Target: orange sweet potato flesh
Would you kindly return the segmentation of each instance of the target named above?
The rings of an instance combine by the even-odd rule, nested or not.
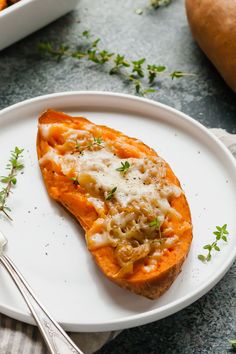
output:
[[[21,0],[7,0],[9,1],[5,0],[0,0],[0,11],[13,4],[18,2],[19,1]]]
[[[236,0],[185,0],[186,9],[188,20],[193,36],[201,48],[212,62],[229,86],[236,92]]]
[[[137,261],[134,265],[134,269],[133,273],[122,278],[115,277],[120,268],[115,256],[114,249],[110,246],[104,246],[95,250],[90,251],[100,269],[109,279],[120,286],[140,295],[147,297],[151,299],[155,299],[162,295],[170,286],[180,272],[183,263],[187,256],[192,240],[191,216],[189,206],[183,193],[178,197],[173,197],[170,204],[182,215],[182,219],[172,216],[165,221],[164,227],[172,226],[179,237],[180,241],[176,244],[162,256],[155,271],[145,272],[143,266],[144,260]],[[49,195],[70,211],[80,223],[87,234],[90,231],[94,222],[100,216],[88,199],[80,186],[72,184],[70,179],[57,170],[59,168],[52,162],[50,161],[40,166],[46,187]],[[104,126],[97,126],[86,119],[82,117],[71,117],[63,113],[49,110],[39,118],[39,124],[62,123],[65,128],[70,128],[82,130],[86,130],[86,127],[94,127],[95,133],[98,128],[102,136],[103,141],[111,139],[113,144],[116,148],[116,152],[118,156],[123,158],[134,157],[139,157],[141,153],[147,156],[157,156],[156,152],[147,146],[139,140],[128,137],[117,131]],[[60,131],[53,132],[53,136],[49,142],[45,141],[39,129],[37,139],[37,150],[39,159],[49,150],[49,144],[52,146],[59,145],[63,143],[60,136]],[[168,164],[166,162],[167,174],[167,179],[175,185],[180,186],[179,182]],[[117,137],[122,137],[124,143],[123,146],[117,143]],[[185,224],[191,225],[188,227],[184,227]]]
[[[8,0],[0,0],[0,11],[4,9],[8,6],[7,1]]]

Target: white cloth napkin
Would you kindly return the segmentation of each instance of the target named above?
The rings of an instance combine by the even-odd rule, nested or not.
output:
[[[9,318],[4,315],[0,315],[0,354],[46,354],[47,350],[40,333],[37,327],[31,326]],[[91,354],[98,350],[106,343],[114,338],[120,332],[116,331],[114,332],[110,331],[109,332],[87,333],[69,333],[72,339],[85,354]],[[230,134],[222,129],[210,129],[230,150],[236,159],[236,134]]]

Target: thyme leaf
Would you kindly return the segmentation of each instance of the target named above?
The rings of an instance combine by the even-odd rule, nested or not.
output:
[[[74,177],[72,177],[71,180],[72,180],[74,185],[76,186],[80,185],[78,178],[78,176]]]
[[[117,187],[115,187],[110,191],[108,192],[106,197],[105,200],[111,200],[113,198],[115,191],[116,193]]]
[[[101,137],[95,138],[97,137],[94,137],[94,141],[93,144],[101,146],[99,145],[102,145],[103,141]]]
[[[93,141],[90,141],[87,145],[83,146],[77,141],[75,143],[75,148],[74,146],[75,151],[73,152],[79,152],[80,154],[84,154],[82,153],[87,149],[91,150],[94,146],[98,146],[102,148],[103,141],[101,137],[93,137]]]
[[[90,38],[91,35],[89,30],[86,30],[82,32],[82,36],[88,38]]]
[[[116,170],[124,174],[126,174],[128,170],[130,167],[130,163],[127,161],[123,162],[121,162],[121,167],[117,168]]]
[[[167,6],[173,1],[171,0],[150,0],[150,4],[153,8],[157,9],[156,8],[163,6]]]
[[[149,227],[154,227],[158,229],[160,228],[160,222],[157,216],[154,220],[149,223]]]
[[[157,230],[159,235],[159,240],[157,240],[161,243],[163,243],[163,239],[164,240],[162,237],[161,228],[161,223],[158,217],[157,217],[149,223],[149,227],[153,228]]]

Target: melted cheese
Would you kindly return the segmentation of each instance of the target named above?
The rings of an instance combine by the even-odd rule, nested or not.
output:
[[[104,208],[104,203],[101,199],[92,197],[88,197],[87,200],[94,206],[97,211],[105,209]]]
[[[96,233],[92,235],[91,236],[88,241],[89,242],[89,246],[92,250],[93,248],[95,249],[99,247],[102,247],[110,245],[110,241],[106,234],[104,233]]]
[[[70,140],[74,140],[84,138],[85,140],[87,136],[87,139],[89,135],[92,135],[90,133],[84,130],[73,129],[71,128],[67,128],[62,134],[65,138],[69,138]],[[49,124],[40,124],[39,127],[41,133],[44,139],[48,140],[51,134],[51,128],[59,128],[63,130],[64,129],[64,125],[59,123],[53,123]]]
[[[128,158],[130,159],[123,160],[114,155],[110,152],[102,149],[98,151],[84,153],[78,160],[78,165],[77,172],[79,177],[80,171],[82,171],[92,177],[94,181],[94,187],[98,190],[104,191],[104,196],[115,187],[117,187],[116,193],[114,193],[114,199],[124,208],[128,206],[132,201],[142,199],[148,199],[156,193],[156,185],[143,185],[142,173],[138,170],[138,165],[144,161],[134,161],[138,159]],[[117,169],[121,166],[121,162],[123,162],[128,161],[132,170],[131,176],[129,176],[129,171],[124,177]],[[136,179],[136,183],[134,183],[134,178]]]
[[[39,160],[39,162],[41,165],[48,161],[52,161],[58,165],[61,165],[61,158],[56,152],[53,148],[50,147],[50,148],[46,154]]]
[[[50,135],[49,132],[51,128],[51,127],[55,126],[59,126],[59,124],[40,124],[39,127],[41,133],[43,137],[43,138],[47,140],[48,139]]]
[[[170,237],[166,239],[165,244],[166,246],[170,246],[177,242],[179,238],[177,235],[172,236],[174,237]]]
[[[81,186],[87,194],[87,199],[94,207],[100,216],[104,215],[104,221],[102,229],[99,233],[92,234],[87,237],[87,241],[89,249],[95,249],[109,244],[116,248],[119,244],[123,244],[117,252],[119,262],[123,268],[124,263],[123,258],[131,259],[127,264],[127,268],[131,269],[132,255],[135,261],[142,258],[142,251],[154,257],[154,261],[144,267],[146,272],[152,271],[156,266],[158,260],[166,248],[170,247],[178,240],[178,236],[172,234],[162,245],[160,241],[153,244],[153,239],[160,237],[160,229],[150,226],[150,222],[158,218],[161,225],[169,213],[182,217],[170,204],[171,197],[180,197],[182,192],[181,188],[167,182],[165,164],[160,157],[145,157],[123,159],[116,155],[112,147],[105,142],[97,144],[90,132],[71,129],[66,129],[62,135],[82,147],[81,151],[71,151],[61,155],[52,147],[40,160],[40,165],[51,159],[60,167],[63,174],[67,175],[73,173]],[[50,135],[50,128],[56,124],[43,124],[40,128],[44,138],[48,139]],[[130,164],[125,174],[117,170],[126,162]],[[109,211],[107,215],[103,213],[106,202],[109,206]],[[116,188],[111,198],[106,199],[114,188]],[[122,147],[125,141],[121,141]]]

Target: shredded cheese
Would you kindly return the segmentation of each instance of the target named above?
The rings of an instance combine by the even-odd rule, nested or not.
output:
[[[74,143],[74,147],[78,146],[78,149],[61,154],[53,146],[40,160],[40,165],[49,160],[53,161],[60,167],[62,174],[67,175],[73,173],[81,187],[85,190],[88,202],[92,204],[99,215],[104,211],[105,203],[109,205],[109,212],[105,215],[103,225],[100,232],[92,233],[87,235],[88,246],[91,250],[107,245],[111,245],[115,248],[118,261],[121,267],[132,272],[134,262],[148,255],[155,261],[145,266],[145,271],[149,272],[155,269],[158,260],[163,253],[163,250],[178,242],[178,235],[173,235],[171,227],[166,234],[173,237],[165,237],[161,243],[161,226],[168,214],[173,214],[181,219],[181,215],[171,206],[170,201],[172,197],[179,197],[183,192],[181,188],[168,182],[166,178],[166,170],[164,161],[159,157],[142,155],[138,158],[132,158],[122,159],[116,154],[112,145],[106,142],[97,143],[91,132],[80,130],[68,129],[61,134],[67,139]],[[45,139],[50,139],[50,129],[58,124],[40,124],[40,130]],[[129,167],[125,173],[118,170],[122,164],[128,163]],[[149,223],[158,218],[159,227],[152,227]],[[111,197],[107,196],[112,192]],[[121,141],[122,146],[125,141]]]

